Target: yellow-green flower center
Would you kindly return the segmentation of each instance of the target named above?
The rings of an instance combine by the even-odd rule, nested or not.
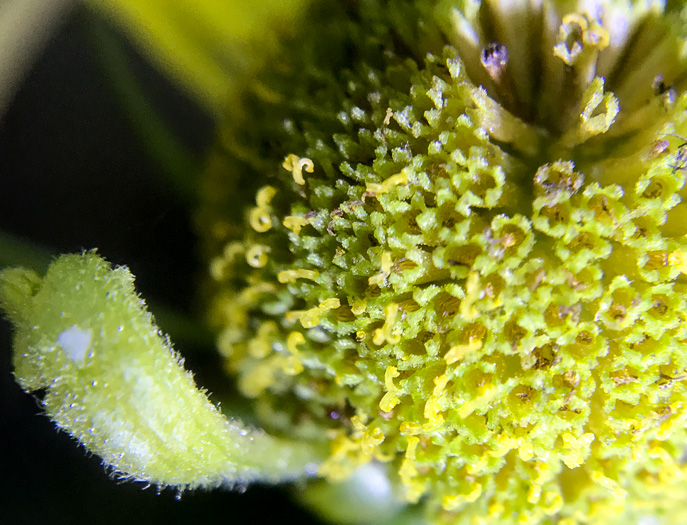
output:
[[[256,399],[259,414],[268,427],[307,439],[330,439],[331,455],[320,473],[336,481],[368,461],[385,462],[411,503],[424,498],[432,521],[455,523],[550,523],[604,522],[629,504],[667,509],[671,496],[683,490],[687,367],[685,301],[687,246],[682,193],[685,181],[685,65],[680,17],[651,3],[600,2],[583,9],[573,2],[362,2],[329,18],[315,12],[302,41],[281,65],[291,69],[268,78],[253,109],[257,140],[229,133],[230,168],[264,183],[247,215],[244,237],[226,242],[232,210],[221,211],[225,170],[209,173],[207,217],[211,243],[225,245],[210,265],[217,290],[212,312],[221,331],[219,344],[244,393]]]

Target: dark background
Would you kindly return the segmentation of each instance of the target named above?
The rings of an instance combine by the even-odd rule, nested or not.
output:
[[[111,263],[128,265],[137,278],[137,288],[147,300],[165,304],[181,313],[191,314],[198,263],[188,203],[170,188],[168,174],[145,146],[112,87],[108,67],[92,44],[95,37],[117,38],[124,47],[129,64],[153,108],[160,113],[199,166],[213,139],[215,123],[140,57],[115,30],[83,9],[77,9],[52,39],[24,83],[7,113],[0,118],[0,229],[38,243],[55,253],[75,252],[96,247]],[[260,523],[316,523],[315,519],[295,505],[284,490],[255,486],[243,494],[219,490],[188,492],[177,502],[174,491],[168,490],[158,495],[155,488],[144,489],[140,484],[112,481],[98,459],[89,455],[42,414],[37,400],[21,391],[11,376],[10,326],[0,319],[0,522],[4,524],[63,523],[237,523],[255,520]],[[219,363],[211,348],[177,343],[177,348],[186,358],[187,366],[196,372],[198,382],[215,392],[227,387],[218,382]]]

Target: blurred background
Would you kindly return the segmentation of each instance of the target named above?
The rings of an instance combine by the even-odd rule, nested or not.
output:
[[[137,2],[92,0],[87,6],[73,0],[3,0],[0,5],[0,260],[7,265],[14,257],[14,238],[30,241],[53,254],[96,248],[113,263],[128,265],[137,278],[137,288],[155,312],[157,305],[173,316],[193,319],[194,290],[202,263],[195,258],[191,203],[183,185],[193,183],[213,142],[218,123],[240,77],[246,80],[260,67],[258,49],[267,57],[277,41],[269,23],[258,23],[265,16],[277,26],[290,27],[302,3],[264,1],[251,12],[239,2],[189,2],[178,1],[174,14],[167,0],[142,2],[138,13]],[[209,523],[319,523],[293,502],[286,490],[258,486],[241,493],[220,490],[184,493],[178,501],[176,491],[166,490],[158,495],[156,489],[112,480],[97,457],[90,457],[41,413],[37,400],[22,392],[11,376],[10,326],[0,319],[0,523]],[[231,394],[233,388],[222,374],[210,340],[183,336],[175,342],[200,384],[216,394]],[[238,15],[226,17],[234,4]],[[17,250],[19,260],[26,252]]]

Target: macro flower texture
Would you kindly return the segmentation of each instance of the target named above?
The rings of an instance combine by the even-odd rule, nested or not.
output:
[[[687,171],[687,11],[682,2],[530,0],[356,0],[311,4],[298,35],[287,39],[259,77],[247,81],[239,107],[231,106],[201,184],[197,228],[209,271],[204,290],[219,349],[242,394],[253,401],[260,432],[226,420],[195,386],[135,298],[130,275],[110,268],[92,253],[57,262],[45,278],[15,270],[5,274],[4,306],[17,326],[15,365],[23,388],[54,391],[51,417],[123,474],[162,485],[187,487],[316,476],[338,487],[367,467],[383,474],[398,501],[421,510],[424,523],[465,525],[637,523],[646,518],[677,524],[687,495],[687,348],[687,206],[682,202]],[[102,326],[64,319],[64,305],[50,306],[49,295],[82,287],[78,278],[92,280],[132,324],[102,320]],[[143,330],[141,345],[157,349],[99,357],[99,337],[111,331],[129,343]],[[129,405],[97,386],[99,381],[135,390]],[[52,307],[59,321],[27,322]],[[103,317],[101,303],[94,301],[87,317]]]

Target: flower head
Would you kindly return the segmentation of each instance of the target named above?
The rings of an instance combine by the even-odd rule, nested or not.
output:
[[[687,165],[684,27],[681,8],[659,2],[364,1],[314,7],[302,35],[257,87],[248,107],[249,131],[226,130],[222,153],[209,171],[201,220],[211,252],[215,293],[211,313],[220,330],[219,345],[244,394],[254,398],[266,427],[306,439],[329,439],[330,456],[319,472],[331,480],[343,479],[366,462],[383,462],[409,502],[424,501],[431,520],[438,523],[605,523],[621,513],[663,512],[685,492],[683,456],[687,413],[687,369],[685,299],[687,247],[683,193]],[[231,238],[235,207],[228,203],[236,174],[261,182],[240,238]]]

